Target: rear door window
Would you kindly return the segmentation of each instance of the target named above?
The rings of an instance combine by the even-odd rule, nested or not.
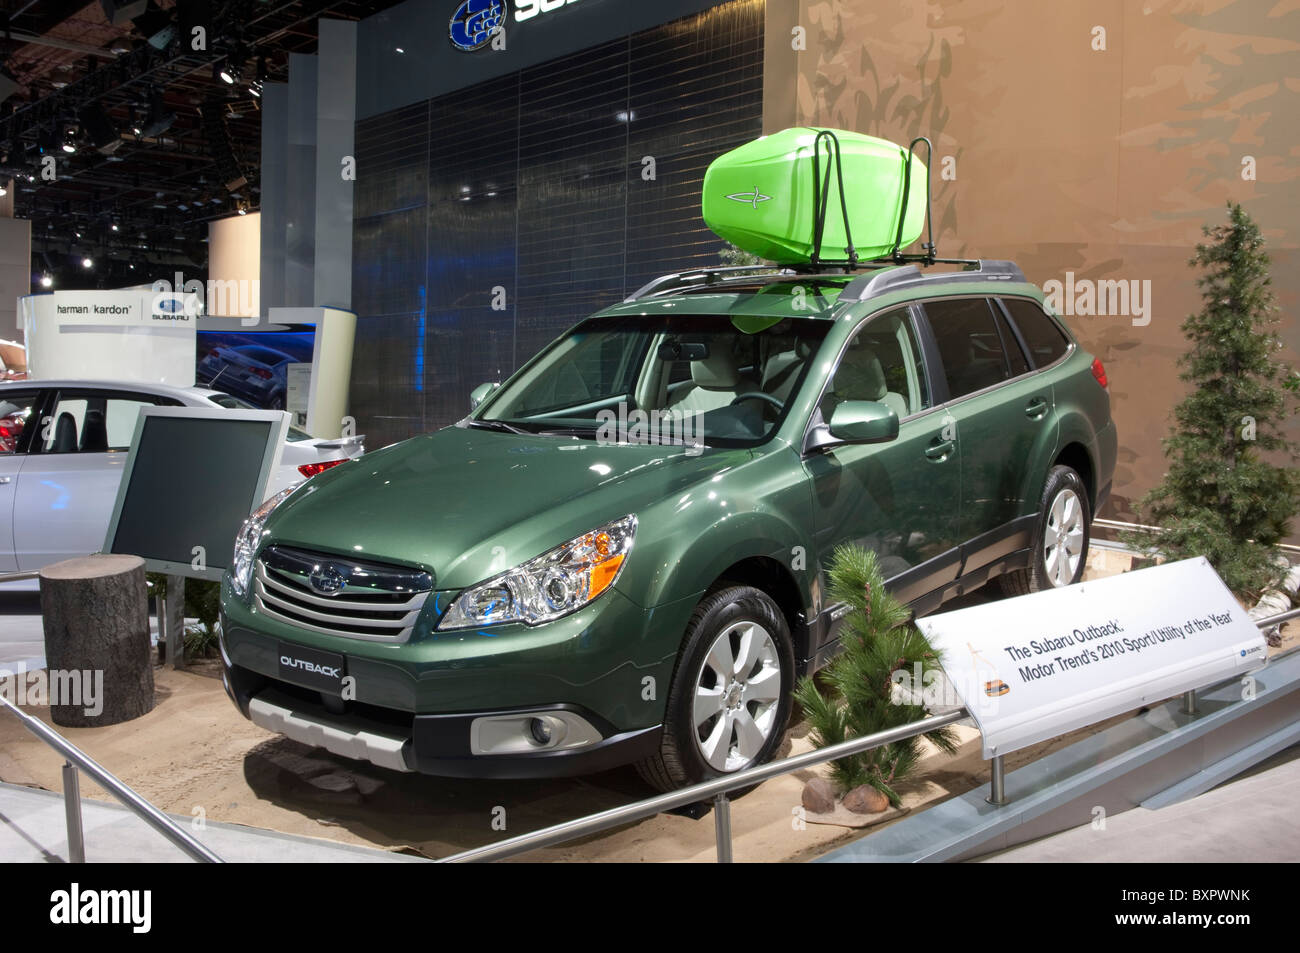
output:
[[[981,297],[925,301],[923,306],[934,334],[949,392],[949,399],[956,399],[998,384],[1012,376],[994,312],[988,299]]]

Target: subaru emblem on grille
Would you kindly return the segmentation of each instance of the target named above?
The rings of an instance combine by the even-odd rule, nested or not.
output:
[[[320,595],[331,596],[337,595],[346,584],[346,579],[336,566],[332,564],[325,564],[314,567],[308,579],[311,589]]]

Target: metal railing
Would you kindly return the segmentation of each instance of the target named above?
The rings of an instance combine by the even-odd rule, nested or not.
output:
[[[1127,531],[1157,535],[1165,531],[1158,526],[1097,517],[1092,520],[1092,527],[1113,531],[1122,532]],[[1287,543],[1278,543],[1271,547],[1281,552],[1293,555],[1300,554],[1300,546]]]
[[[708,800],[714,803],[718,862],[731,862],[730,812],[727,792],[794,771],[918,736],[955,723],[969,717],[968,710],[961,708],[954,712],[930,717],[898,727],[758,766],[643,800],[446,857],[440,862],[458,862],[496,860],[592,834],[617,825]]]
[[[0,704],[14,714],[26,728],[65,758],[62,773],[70,863],[85,863],[85,849],[80,798],[78,768],[84,772],[152,828],[195,861],[219,863],[223,860],[141,796],[62,736],[0,695]]]
[[[892,729],[761,765],[667,793],[440,858],[441,863],[476,862],[498,860],[570,841],[666,811],[712,800],[714,808],[716,856],[719,863],[731,863],[732,847],[729,792],[795,771],[925,734],[969,717],[968,709],[962,708],[954,712],[933,716]],[[990,762],[991,777],[989,804],[1007,805],[1004,758],[996,755]],[[1300,617],[1300,607],[1255,621],[1256,628],[1263,629]],[[1196,714],[1196,689],[1183,694],[1184,711]]]

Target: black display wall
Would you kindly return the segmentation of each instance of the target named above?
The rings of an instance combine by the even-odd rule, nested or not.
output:
[[[762,134],[763,0],[738,1],[431,100],[357,122],[353,305],[359,316],[350,407],[371,448],[449,424],[469,412],[469,393],[478,383],[507,376],[566,326],[622,298],[655,275],[717,261],[721,242],[699,218],[699,193],[705,167],[716,155]],[[654,179],[646,179],[646,156],[653,160]]]

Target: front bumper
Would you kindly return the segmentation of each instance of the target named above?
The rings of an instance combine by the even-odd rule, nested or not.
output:
[[[535,628],[512,624],[490,630],[443,632],[420,626],[410,642],[399,644],[367,642],[302,630],[266,616],[233,595],[223,584],[221,646],[227,692],[246,718],[296,740],[388,768],[451,777],[510,778],[565,776],[593,773],[644,758],[657,751],[662,734],[663,708],[679,644],[695,599],[645,611],[614,590],[572,615]],[[478,719],[545,712],[572,712],[596,730],[581,747],[532,750],[506,754],[476,754],[471,751],[471,727]],[[287,645],[343,655],[347,675],[354,679],[350,700],[325,696],[311,677],[280,666],[281,649]]]
[[[371,712],[334,713],[302,693],[291,691],[236,666],[226,668],[223,681],[232,700],[255,724],[310,746],[323,748],[335,754],[393,770],[459,778],[512,779],[576,776],[596,773],[646,758],[658,750],[662,734],[661,725],[619,733],[592,712],[568,704],[541,708],[471,712],[448,715],[417,715],[402,722]],[[479,718],[560,711],[574,712],[601,731],[602,740],[580,748],[497,755],[474,755],[470,749],[471,725]]]

